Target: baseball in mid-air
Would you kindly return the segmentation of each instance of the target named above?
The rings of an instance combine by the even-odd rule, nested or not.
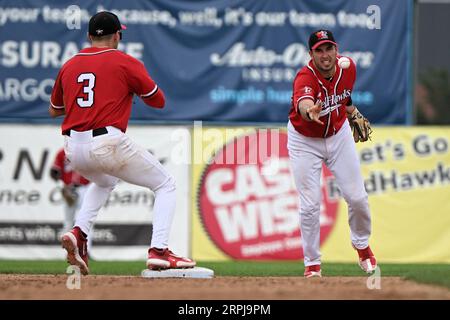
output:
[[[349,58],[345,57],[340,57],[342,58],[339,58],[338,64],[340,68],[345,69],[346,69],[350,66],[350,62]]]

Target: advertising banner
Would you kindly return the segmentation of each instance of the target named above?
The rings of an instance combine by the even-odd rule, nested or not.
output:
[[[200,260],[230,259],[245,260],[299,260],[303,255],[300,234],[298,208],[298,197],[291,174],[287,148],[287,134],[284,128],[253,128],[249,127],[233,128],[219,128],[194,126],[193,141],[193,192],[196,196],[193,203],[193,256]],[[322,175],[322,190],[323,194],[321,216],[321,243],[327,239],[334,225],[337,215],[338,199],[330,199],[327,194],[326,183],[333,176],[325,166]]]
[[[302,259],[303,255],[299,225],[299,200],[291,175],[284,128],[221,128],[196,126],[193,136],[193,192],[195,196],[192,207],[193,217],[193,258],[200,260],[293,260]],[[357,144],[364,179],[372,214],[372,234],[370,242],[380,262],[450,262],[448,246],[450,242],[450,203],[447,198],[450,193],[450,128],[425,128],[375,127],[372,141]],[[320,238],[323,261],[342,262],[354,262],[357,256],[351,246],[347,207],[331,172],[323,165],[321,181],[322,196],[320,220]]]
[[[63,256],[64,252],[61,248],[58,240],[63,226],[64,214],[63,200],[61,190],[63,185],[62,181],[55,182],[50,176],[50,169],[57,153],[63,147],[64,139],[58,126],[2,125],[0,129],[0,202],[0,258],[58,258]],[[150,190],[120,181],[101,209],[94,227],[92,257],[99,259],[118,260],[145,259],[152,233],[152,223],[154,195]],[[187,162],[179,161],[171,153],[182,144],[185,155],[190,156],[189,130],[182,127],[155,127],[131,126],[127,132],[131,139],[154,154],[173,176],[177,182],[177,206],[170,239],[171,249],[184,255],[189,255],[189,168]]]
[[[372,230],[371,245],[380,261],[398,263],[450,263],[450,252],[449,248],[450,238],[450,127],[420,127],[404,128],[398,127],[380,128],[375,128],[373,141],[357,145],[372,214]],[[347,220],[347,206],[341,199],[335,227],[327,241],[322,246],[324,261],[354,261],[356,252],[349,246],[350,238]],[[329,181],[327,188],[331,198],[339,197],[338,189],[333,181]]]
[[[90,45],[86,37],[89,17],[99,11],[106,10],[115,12],[126,27],[119,49],[142,61],[167,97],[167,107],[163,110],[149,109],[136,97],[132,115],[132,120],[175,121],[258,122],[285,122],[290,107],[293,80],[298,70],[310,61],[308,42],[309,35],[315,30],[323,28],[331,30],[337,41],[340,54],[351,57],[357,63],[357,78],[352,97],[353,101],[372,123],[395,124],[409,123],[411,103],[409,97],[411,34],[412,1],[370,0],[294,1],[244,0],[230,2],[224,1],[139,0],[126,2],[115,0],[100,4],[96,1],[88,0],[76,5],[69,1],[50,2],[41,0],[32,1],[0,1],[0,121],[46,120],[49,97],[55,78],[62,64],[83,48]]]

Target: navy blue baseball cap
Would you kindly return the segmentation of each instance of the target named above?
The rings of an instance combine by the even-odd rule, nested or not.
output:
[[[325,43],[331,43],[337,46],[337,44],[331,31],[327,30],[317,30],[310,35],[309,42],[309,46],[310,50],[314,50],[315,49],[319,46]]]
[[[102,11],[92,16],[89,22],[89,34],[95,36],[102,36],[114,33],[120,30],[125,30],[126,26],[122,25],[117,16],[113,12]]]

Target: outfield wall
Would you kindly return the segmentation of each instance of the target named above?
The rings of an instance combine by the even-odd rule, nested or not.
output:
[[[179,254],[191,256],[198,260],[298,260],[302,258],[298,211],[298,198],[290,172],[286,144],[286,133],[283,127],[260,128],[250,127],[202,127],[199,121],[192,126],[130,126],[127,133],[138,143],[153,152],[177,180],[177,207],[170,240],[171,248]],[[375,127],[373,140],[357,146],[361,161],[373,219],[373,232],[371,243],[379,259],[385,262],[450,262],[450,203],[448,199],[450,192],[450,127]],[[64,258],[57,240],[62,225],[63,210],[59,184],[50,179],[49,172],[54,156],[63,143],[58,126],[2,125],[0,131],[0,259],[47,259]],[[93,257],[101,260],[122,259],[127,260],[144,259],[151,235],[153,196],[150,191],[121,182],[99,214],[94,235]],[[324,166],[322,174],[321,247],[324,261],[353,262],[356,254],[351,250],[346,204],[342,199],[331,172]]]

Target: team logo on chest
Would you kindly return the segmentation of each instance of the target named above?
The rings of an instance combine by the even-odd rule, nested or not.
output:
[[[318,100],[317,102],[322,105],[322,110],[320,114],[320,116],[327,114],[331,111],[332,111],[341,106],[340,102],[347,98],[351,96],[351,90],[347,89],[344,89],[342,93],[338,95],[332,95],[326,96],[325,94],[325,99],[323,100],[321,99],[323,95],[319,94],[318,96]]]

